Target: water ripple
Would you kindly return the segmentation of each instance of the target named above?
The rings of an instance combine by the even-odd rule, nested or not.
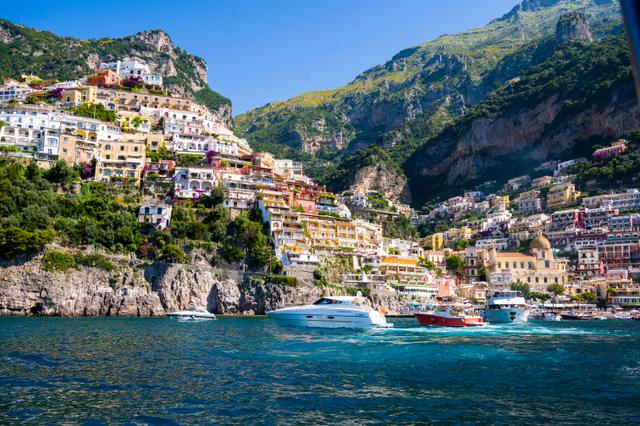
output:
[[[322,424],[509,423],[513,424],[638,423],[640,394],[640,323],[629,321],[536,323],[520,326],[491,326],[469,329],[418,328],[413,320],[396,320],[396,328],[364,332],[281,328],[266,319],[224,319],[202,322],[183,322],[167,319],[91,318],[0,318],[0,424],[44,424],[67,423],[94,425],[131,423],[140,424]]]

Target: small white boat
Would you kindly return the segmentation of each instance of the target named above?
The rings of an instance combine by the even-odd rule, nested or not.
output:
[[[552,313],[545,313],[544,315],[543,313],[542,320],[545,321],[561,321],[562,319],[561,315]]]
[[[332,296],[322,298],[311,305],[281,308],[266,313],[268,317],[283,325],[306,327],[329,328],[342,328],[365,329],[379,327],[386,328],[394,326],[387,322],[385,316],[381,313],[364,304],[364,299],[360,296]]]
[[[167,316],[172,317],[184,318],[197,319],[214,319],[216,318],[215,314],[209,312],[206,308],[202,307],[197,307],[199,308],[194,308],[186,310],[180,311],[176,311],[167,313]]]
[[[498,291],[489,299],[486,306],[485,315],[486,320],[490,323],[523,323],[527,322],[529,315],[529,308],[521,292],[517,291]]]

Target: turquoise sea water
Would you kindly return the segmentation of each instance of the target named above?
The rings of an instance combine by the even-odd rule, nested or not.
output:
[[[222,424],[400,424],[423,423],[466,424],[640,424],[640,321],[534,322],[521,326],[489,326],[471,329],[420,328],[410,319],[395,321],[397,328],[367,332],[314,330],[279,327],[267,319],[245,318],[197,322],[183,322],[173,319],[106,318],[35,318],[0,318],[0,424]]]

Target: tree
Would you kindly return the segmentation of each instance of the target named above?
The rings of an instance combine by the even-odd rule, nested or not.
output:
[[[511,284],[510,289],[516,291],[520,291],[527,300],[531,297],[532,293],[531,293],[529,284],[518,281]]]
[[[185,253],[178,245],[174,244],[169,244],[162,250],[160,258],[163,260],[174,263],[184,263],[190,260],[189,256],[185,254]]]
[[[547,292],[554,294],[554,296],[557,300],[557,297],[563,294],[564,294],[565,290],[564,286],[560,284],[555,283],[548,286],[547,287]]]
[[[449,255],[446,259],[446,268],[460,278],[464,275],[464,271],[465,263],[461,257],[457,255]]]
[[[203,196],[200,200],[198,204],[203,206],[209,208],[216,206],[223,203],[225,198],[225,194],[224,187],[216,186],[211,189],[209,194]]]
[[[133,127],[137,130],[143,123],[144,121],[142,117],[143,116],[137,116],[133,118],[131,122]]]
[[[479,273],[479,280],[483,281],[487,281],[488,279],[488,273],[486,267],[482,266],[479,270],[478,275]]]
[[[49,230],[36,230],[32,232],[27,231],[15,226],[0,227],[0,257],[4,257],[9,258],[13,256],[28,253],[34,253],[43,249],[45,245],[53,241],[55,233]]]

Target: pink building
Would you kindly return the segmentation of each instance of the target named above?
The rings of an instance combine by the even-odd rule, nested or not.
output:
[[[628,150],[627,141],[623,139],[621,139],[611,144],[609,147],[601,148],[595,151],[592,155],[593,160],[598,161],[605,161],[611,158],[619,156],[624,153]]]

